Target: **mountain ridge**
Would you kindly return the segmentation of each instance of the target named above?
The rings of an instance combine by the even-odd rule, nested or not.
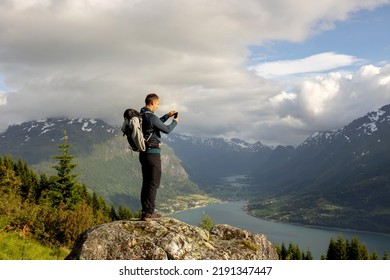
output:
[[[317,131],[296,147],[288,146],[269,147],[259,142],[251,143],[235,138],[204,138],[174,134],[163,136],[164,150],[167,154],[165,158],[169,178],[162,184],[165,203],[169,201],[169,195],[174,200],[174,190],[178,185],[177,194],[186,195],[186,188],[191,189],[190,193],[199,193],[227,199],[251,198],[247,211],[252,215],[275,220],[314,225],[336,227],[385,232],[390,232],[390,153],[390,149],[387,144],[390,140],[390,105],[385,105],[379,109],[354,120],[342,128],[332,131]],[[59,141],[61,136],[53,138],[53,129],[57,124],[59,132],[69,124],[75,130],[72,134],[68,132],[70,144],[75,140],[72,151],[90,161],[89,165],[100,170],[111,168],[108,162],[118,162],[111,170],[112,174],[125,173],[124,166],[131,166],[132,171],[131,194],[126,193],[128,177],[119,183],[111,183],[115,188],[119,189],[114,200],[118,203],[134,203],[139,200],[137,187],[140,181],[137,157],[131,157],[126,141],[118,129],[94,119],[48,119],[9,127],[6,132],[0,133],[0,153],[7,147],[11,152],[28,157],[32,160],[42,151],[49,155],[56,154],[56,146],[52,140]],[[227,187],[222,179],[234,175],[246,175],[245,187]],[[34,145],[41,145],[41,151],[35,151]],[[111,187],[106,191],[102,185],[99,190],[109,192]],[[101,134],[94,134],[94,129],[98,129]],[[102,160],[107,163],[103,166],[99,166]],[[89,173],[86,168],[82,173]],[[113,157],[112,150],[117,151]],[[182,182],[192,182],[187,185]]]
[[[40,173],[50,174],[55,172],[51,167],[53,163],[52,155],[58,155],[58,146],[63,140],[63,131],[67,130],[67,140],[70,145],[70,154],[75,156],[77,166],[75,172],[79,174],[78,179],[88,187],[91,191],[95,191],[109,202],[117,206],[124,205],[136,211],[140,208],[139,195],[142,178],[137,153],[132,153],[126,139],[120,130],[98,119],[85,119],[49,118],[44,120],[33,121],[11,126],[4,132],[0,134],[0,154],[11,155],[15,158],[21,158],[29,164],[32,168]],[[161,184],[162,190],[159,195],[158,204],[165,205],[171,200],[178,196],[197,196],[192,200],[198,200],[198,195],[205,196],[204,192],[191,180],[172,150],[168,147],[164,147],[162,154],[163,170],[164,174]],[[164,206],[165,211],[169,211],[169,207]],[[183,208],[187,207],[183,201]]]
[[[390,232],[390,176],[390,149],[387,144],[390,140],[390,105],[386,105],[381,108],[353,121],[339,130],[318,132],[314,133],[296,148],[277,147],[269,159],[254,172],[251,191],[256,194],[257,198],[252,200],[248,208],[250,213],[260,217],[314,225],[348,228],[363,230]]]
[[[244,175],[249,174],[253,167],[265,161],[272,152],[272,148],[264,145],[259,141],[252,143],[236,138],[203,138],[192,136],[187,136],[175,134],[164,135],[164,141],[170,145],[181,160],[188,173],[193,180],[204,187],[209,192],[213,192],[213,186],[222,183],[224,178],[234,175]]]
[[[4,132],[0,133],[0,152],[4,153],[8,152],[15,157],[21,157],[30,164],[35,164],[44,159],[47,159],[57,151],[56,143],[60,143],[63,138],[63,130],[68,130],[68,139],[72,145],[72,152],[80,154],[87,153],[92,145],[103,142],[109,139],[117,133],[115,128],[100,120],[79,118],[78,119],[56,118],[48,118],[40,120],[27,122],[20,124],[9,126]],[[34,147],[39,147],[47,144],[46,151],[39,150],[35,152]],[[78,142],[79,139],[83,139],[83,144]],[[93,129],[95,133],[90,133]],[[71,143],[77,141],[77,143]]]
[[[79,179],[86,183],[93,190],[115,204],[133,205],[138,205],[138,190],[135,186],[140,184],[141,180],[137,153],[132,153],[128,148],[127,141],[120,129],[112,126],[99,119],[78,118],[72,119],[62,117],[43,119],[10,126],[6,131],[0,133],[0,153],[10,154],[15,158],[22,158],[39,172],[47,173],[54,172],[50,167],[53,155],[58,153],[58,144],[62,142],[63,130],[67,131],[68,141],[71,145],[70,152],[76,156],[79,164],[76,171],[80,174]],[[172,133],[168,135],[163,135],[163,172],[170,174],[162,183],[162,188],[176,184],[178,189],[182,189],[179,194],[185,195],[185,185],[192,193],[203,194],[215,188],[210,187],[220,182],[221,177],[230,176],[231,172],[248,173],[250,169],[248,157],[253,161],[257,161],[257,153],[262,149],[269,153],[271,149],[258,142],[252,144],[240,139],[206,138],[192,137]],[[165,189],[161,194],[165,210],[167,203],[170,199]],[[106,169],[110,171],[109,176],[118,178],[107,180],[104,176]],[[121,174],[129,172],[130,180]],[[111,194],[112,188],[116,189],[117,195]],[[201,186],[196,192],[195,184]],[[183,185],[183,180],[191,183]],[[103,185],[108,181],[111,186]],[[133,187],[127,187],[130,181]],[[95,168],[101,172],[94,172]],[[171,159],[175,158],[173,165]],[[127,172],[124,166],[128,166]],[[176,180],[171,179],[176,176]],[[214,157],[211,161],[210,156]],[[229,165],[226,169],[225,164]]]

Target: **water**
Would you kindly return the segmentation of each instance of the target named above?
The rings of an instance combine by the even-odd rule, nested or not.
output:
[[[358,236],[360,242],[365,244],[371,254],[375,249],[381,259],[385,250],[390,254],[390,235],[332,229],[318,228],[308,227],[270,221],[260,219],[249,215],[242,211],[243,201],[239,202],[232,202],[221,204],[213,204],[203,207],[180,212],[170,216],[186,223],[197,226],[202,219],[205,212],[211,218],[215,224],[226,224],[250,231],[254,233],[260,233],[265,234],[272,243],[282,244],[283,241],[287,247],[290,242],[298,245],[301,250],[311,250],[314,259],[320,259],[321,255],[325,255],[331,238],[337,239],[340,234],[346,239],[352,240],[353,236]]]

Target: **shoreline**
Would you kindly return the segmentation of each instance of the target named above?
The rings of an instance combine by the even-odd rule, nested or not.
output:
[[[246,213],[246,214],[255,218],[267,221],[285,224],[300,226],[310,228],[324,229],[327,230],[341,231],[353,233],[359,233],[374,234],[383,236],[390,237],[390,233],[381,232],[373,231],[361,230],[346,228],[331,227],[327,226],[313,225],[295,222],[288,222],[262,217],[260,217],[250,214],[246,209],[247,204],[244,204],[241,208],[242,211]]]
[[[223,204],[231,202],[234,202],[232,201],[223,201],[221,200],[220,202],[216,202],[210,203],[200,206],[190,207],[185,209],[179,210],[172,212],[168,213],[162,212],[163,216],[170,217],[168,216],[172,215],[183,212],[191,210],[205,207],[209,205],[216,204]]]
[[[180,210],[169,213],[163,213],[163,216],[168,217],[172,215],[186,211],[192,210],[194,209],[203,208],[209,205],[216,204],[223,204],[237,202],[243,202],[243,204],[240,208],[243,212],[249,216],[262,220],[272,222],[292,225],[310,228],[319,229],[339,231],[342,231],[352,233],[359,233],[374,234],[383,236],[390,237],[390,233],[381,232],[373,231],[359,230],[347,228],[330,227],[326,226],[314,225],[306,224],[295,222],[288,222],[256,216],[251,214],[246,210],[247,202],[248,201],[242,200],[237,200],[231,201],[221,200],[220,202],[216,203],[210,203],[200,206],[192,207],[185,209]]]

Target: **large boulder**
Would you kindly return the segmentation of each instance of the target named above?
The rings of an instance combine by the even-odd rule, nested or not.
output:
[[[73,249],[66,259],[75,260],[169,260],[182,260],[186,259],[201,260],[277,260],[278,256],[275,248],[264,234],[254,234],[248,231],[226,225],[216,225],[209,231],[184,223],[172,218],[163,218],[158,220],[146,221],[117,221],[97,226],[81,234],[75,244]]]

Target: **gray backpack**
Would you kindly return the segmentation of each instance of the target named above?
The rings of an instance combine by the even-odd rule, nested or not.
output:
[[[123,132],[123,136],[127,135],[128,144],[129,142],[130,147],[133,151],[140,152],[146,151],[146,142],[150,139],[151,135],[145,140],[142,129],[142,114],[136,110],[132,109],[126,109],[124,113],[124,121],[122,125],[121,131]]]

